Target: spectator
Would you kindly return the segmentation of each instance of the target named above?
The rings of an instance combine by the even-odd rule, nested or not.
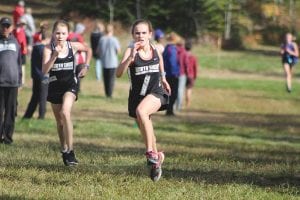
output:
[[[164,50],[164,46],[162,42],[163,38],[164,38],[164,34],[162,30],[160,29],[156,29],[155,31],[154,38],[156,42],[156,47],[158,51],[162,54]]]
[[[179,37],[176,33],[172,32],[167,36],[167,44],[164,50],[163,55],[164,66],[166,73],[166,79],[167,81],[170,85],[172,93],[171,92],[170,100],[166,113],[166,115],[170,115],[171,116],[175,115],[174,112],[174,104],[177,98],[178,92],[178,79],[180,72],[178,57],[177,53],[178,53],[176,44],[178,43]]]
[[[191,53],[192,45],[191,41],[189,41],[185,43],[186,54],[184,62],[185,67],[187,76],[186,89],[186,108],[189,108],[191,104],[191,101],[192,89],[194,86],[195,81],[197,77],[197,71],[198,66],[197,62],[197,58]]]
[[[184,63],[184,62],[186,55],[186,51],[184,46],[184,42],[185,43],[183,38],[179,37],[179,39],[177,43],[177,55],[180,71],[178,79],[178,93],[176,103],[176,107],[177,111],[180,111],[182,108],[182,103],[184,96],[186,86],[187,78],[186,69]]]
[[[48,28],[48,23],[47,21],[43,21],[41,22],[39,27],[40,27],[39,31],[34,34],[33,39],[33,44],[39,43],[42,42],[42,36],[47,34],[46,33],[46,32]]]
[[[0,18],[0,44],[1,48],[0,55],[0,114],[0,143],[11,144],[13,141],[13,135],[14,131],[17,102],[18,91],[18,87],[20,87],[21,83],[22,70],[21,69],[21,57],[19,44],[15,38],[11,33],[13,29],[12,24],[10,19],[6,17]]]
[[[109,24],[106,27],[106,34],[100,39],[99,43],[98,50],[97,50],[100,55],[101,61],[102,61],[103,71],[104,84],[105,92],[106,97],[107,97],[111,98],[112,96],[114,87],[115,79],[116,68],[118,67],[118,54],[119,54],[121,50],[120,45],[118,40],[114,35],[113,25]]]
[[[25,113],[23,117],[27,119],[32,118],[33,115],[38,105],[39,105],[38,119],[44,119],[46,111],[46,104],[48,88],[48,76],[43,74],[42,71],[42,65],[43,53],[45,45],[49,42],[47,38],[46,39],[46,34],[45,32],[41,32],[41,41],[36,41],[36,43],[34,44],[31,56],[31,67],[32,89],[32,95],[29,103]]]
[[[21,48],[22,64],[22,75],[23,73],[22,80],[22,85],[26,84],[25,83],[25,69],[26,61],[27,49],[27,45],[25,31],[24,27],[26,24],[26,22],[21,18],[19,22],[17,24],[14,30],[13,29],[13,33],[19,44]]]
[[[78,23],[75,25],[74,32],[70,32],[68,36],[67,40],[74,42],[79,42],[86,45],[85,41],[84,40],[83,34],[85,30],[85,26],[81,23]],[[85,56],[84,52],[78,51],[75,56],[75,63],[77,67],[79,65],[85,63]]]
[[[85,26],[81,23],[78,23],[75,25],[74,32],[70,32],[68,36],[67,40],[74,42],[79,42],[87,46],[87,45],[84,40],[83,34],[85,30]],[[75,55],[75,63],[76,69],[82,68],[86,61],[86,56],[85,52],[77,51],[77,52]],[[80,90],[80,85],[81,81],[82,80],[78,79],[79,83],[78,81],[79,87],[79,92]]]
[[[13,18],[14,26],[16,26],[18,22],[19,22],[21,17],[23,16],[25,12],[25,7],[24,9],[25,4],[24,1],[19,1],[17,5],[15,7],[13,11]]]
[[[96,77],[97,81],[101,81],[102,73],[102,65],[101,61],[100,56],[97,52],[98,45],[101,38],[104,34],[104,30],[105,28],[102,22],[97,22],[94,31],[91,33],[90,38],[90,42],[93,54],[93,58],[95,59],[95,69]]]
[[[32,9],[28,7],[28,8],[25,9],[25,14],[21,17],[26,24],[25,28],[25,32],[27,44],[28,54],[30,54],[32,49],[33,41],[33,36],[36,31],[36,29],[34,19],[32,15]]]

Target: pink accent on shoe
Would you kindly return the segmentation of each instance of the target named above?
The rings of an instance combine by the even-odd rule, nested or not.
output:
[[[148,151],[145,153],[146,157],[146,158],[153,159],[158,159],[158,153],[156,153],[152,151]]]
[[[152,165],[156,165],[158,161],[158,154],[152,151],[148,151],[145,153],[147,160],[147,165],[151,165],[152,167]]]
[[[161,166],[164,161],[165,156],[163,152],[159,152],[157,153],[158,157],[158,161],[156,165],[155,163],[155,168],[161,168]]]

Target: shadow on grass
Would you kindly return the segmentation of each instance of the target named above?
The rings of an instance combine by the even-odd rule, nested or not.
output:
[[[1,194],[0,199],[1,200],[34,200],[31,198],[27,198],[23,196],[8,195],[5,195]]]
[[[300,115],[269,114],[245,113],[217,112],[206,111],[202,110],[198,110],[192,109],[172,118],[168,118],[168,125],[160,127],[159,128],[166,131],[180,131],[177,126],[172,125],[177,123],[184,124],[187,126],[193,127],[194,126],[198,128],[190,129],[189,130],[190,133],[201,134],[226,135],[237,136],[245,138],[251,138],[268,140],[275,141],[284,141],[292,143],[300,143],[300,135],[296,133],[291,134],[288,129],[291,129],[297,132],[298,129],[300,133]],[[241,132],[237,133],[233,129],[229,134],[227,130],[225,133],[220,130],[224,128],[228,130],[228,126],[232,126],[244,128],[252,128],[261,130],[256,134],[249,134],[248,130],[245,135]],[[214,132],[210,132],[206,133],[201,130],[208,127],[215,128]],[[262,130],[270,131],[270,134],[262,134]],[[164,121],[163,116],[159,121]],[[217,128],[221,131],[216,131]]]
[[[285,100],[288,98],[291,103],[293,103],[297,104],[300,100],[300,99],[299,95],[290,96],[290,97],[284,95],[284,96],[269,97],[254,95],[256,96],[252,95],[254,96],[248,95],[241,95],[241,97],[251,99],[256,99],[269,100],[273,101],[276,100],[280,101]],[[289,93],[287,93],[287,95],[292,95]],[[285,88],[285,86],[283,90],[287,89]]]
[[[197,126],[202,129],[201,125],[221,126],[225,126],[230,125],[237,126],[243,128],[257,128],[262,129],[273,132],[280,133],[286,133],[288,128],[294,129],[300,131],[300,115],[269,114],[247,113],[221,112],[215,112],[193,109],[187,110],[189,111],[184,111],[180,114],[175,117],[167,117],[163,115],[154,115],[154,126],[156,126],[158,122],[162,122],[168,125],[162,126],[157,128],[165,131],[176,132],[181,130],[173,124],[184,124],[190,126]],[[80,121],[87,121],[98,120],[103,119],[118,123],[122,123],[129,127],[130,125],[127,120],[131,119],[126,112],[112,112],[99,109],[94,109],[90,110],[84,110],[84,116],[80,115],[79,113],[75,113],[75,115],[80,116]],[[300,136],[298,135],[292,136],[278,135],[274,137],[274,134],[269,136],[263,136],[259,139],[269,139],[277,141],[286,141],[290,142],[299,143],[300,141]],[[245,134],[238,134],[238,136],[247,137],[251,138],[253,135]],[[202,131],[194,128],[191,132],[198,133]],[[255,137],[259,138],[259,135],[255,135]]]
[[[263,144],[248,147],[244,140],[239,140],[235,143],[221,140],[218,136],[237,136],[243,138],[276,141],[284,141],[292,143],[299,143],[300,139],[298,134],[292,135],[293,134],[282,135],[286,130],[286,125],[298,130],[300,125],[298,123],[300,115],[272,115],[241,113],[211,112],[200,110],[191,110],[172,118],[170,118],[160,115],[155,116],[155,124],[159,124],[157,130],[162,130],[168,133],[174,133],[173,137],[163,136],[160,139],[162,146],[185,146],[184,150],[177,150],[173,152],[166,153],[166,162],[164,166],[164,179],[191,181],[198,183],[219,184],[226,184],[231,183],[255,185],[266,188],[269,187],[300,187],[300,179],[292,174],[295,171],[299,174],[299,170],[283,171],[281,168],[277,174],[273,168],[267,169],[273,164],[282,167],[299,167],[299,150],[294,147],[278,148],[273,147],[273,149],[263,148]],[[2,160],[0,166],[10,168],[19,169],[20,167],[30,169],[35,168],[49,172],[76,173],[85,174],[92,177],[95,173],[108,174],[119,176],[126,175],[137,177],[142,177],[147,176],[144,169],[145,163],[144,152],[144,148],[128,147],[117,147],[113,144],[99,144],[91,139],[86,142],[79,142],[75,143],[76,152],[80,162],[79,166],[73,168],[65,167],[62,162],[58,148],[59,144],[51,141],[31,141],[27,140],[15,146],[24,148],[26,152],[30,152],[43,151],[46,143],[51,152],[58,152],[49,155],[53,157],[50,161],[45,158],[36,158],[28,163],[28,158],[18,157],[19,161],[14,162]],[[125,112],[113,112],[105,111],[100,110],[85,110],[84,116],[77,117],[82,123],[97,119],[99,120],[103,119],[120,124],[126,128],[130,128],[129,118]],[[173,139],[177,137],[175,134],[182,131],[182,124],[191,128],[187,129],[193,134],[215,136],[210,139],[202,140],[198,140],[183,138]],[[258,128],[270,131],[273,134],[264,133],[266,132],[253,134],[243,128]],[[241,162],[246,168],[242,171],[240,167],[228,169],[232,162],[237,163]],[[53,178],[47,184],[65,184],[65,180],[57,180]],[[180,164],[173,166],[171,162],[182,158],[183,166],[189,166],[184,168]],[[263,174],[260,172],[253,172],[253,165],[260,169],[266,167]],[[227,169],[217,165],[209,161],[221,162],[225,163]],[[227,126],[237,126],[242,128],[235,130]],[[212,170],[207,170],[207,164],[212,165]],[[123,137],[112,136],[114,141]],[[195,151],[190,148],[198,148],[199,153]],[[33,130],[38,134],[39,130]],[[203,149],[209,149],[208,153]],[[35,184],[40,184],[37,180]],[[180,124],[180,126],[173,125]],[[223,128],[228,129],[224,131]]]
[[[242,170],[238,168],[234,169],[224,169],[215,165],[213,166],[213,170],[205,170],[208,166],[201,168],[201,163],[208,159],[218,161],[242,161],[246,164],[252,165],[261,162],[269,166],[271,163],[280,164],[279,160],[270,158],[267,160],[256,153],[255,158],[246,158],[252,156],[254,150],[244,151],[237,151],[235,155],[220,154],[216,153],[206,157],[205,155],[201,154],[186,152],[174,152],[167,154],[166,158],[170,160],[165,163],[164,168],[164,178],[169,179],[192,181],[197,183],[220,184],[226,184],[231,183],[255,185],[262,187],[272,187],[279,186],[300,187],[300,179],[288,173],[278,172],[279,173],[270,172],[270,175],[263,174],[253,172],[253,170]],[[17,169],[21,168],[36,169],[49,172],[74,173],[85,174],[92,177],[98,172],[102,174],[110,174],[119,176],[126,175],[138,177],[148,176],[145,172],[145,160],[143,156],[143,148],[129,147],[120,148],[107,145],[103,145],[80,143],[75,144],[79,157],[80,164],[75,167],[64,167],[57,147],[59,145],[53,142],[49,142],[47,147],[57,153],[57,158],[58,162],[54,162],[49,163],[48,159],[44,157],[39,160],[35,159],[31,161],[24,157],[16,158],[16,162],[7,162],[4,160],[0,163],[0,167],[4,167]],[[37,151],[36,147],[43,146],[42,142],[32,141],[21,145],[29,152]],[[180,154],[184,156],[184,166],[190,166],[184,170],[179,163],[178,168],[171,164],[172,160],[180,158]],[[47,184],[66,184],[67,179],[56,179],[52,178]],[[283,154],[282,158],[284,161],[284,153],[287,157],[290,152],[279,151],[277,152]],[[12,178],[11,175],[6,176],[2,173],[1,178]],[[127,159],[128,157],[135,161],[132,163]],[[33,183],[39,184],[41,182],[32,180]],[[79,156],[82,155],[83,159],[81,161]],[[189,159],[193,161],[189,165]],[[198,160],[194,167],[195,160]],[[231,151],[236,151],[233,147]],[[266,158],[270,155],[264,155]]]
[[[236,172],[232,171],[212,170],[213,171],[195,170],[185,170],[177,169],[171,168],[173,169],[164,169],[164,177],[167,179],[171,179],[188,180],[198,182],[204,182],[208,184],[226,184],[231,183],[256,185],[262,187],[270,187],[287,185],[296,187],[300,187],[300,179],[291,175],[263,175],[255,173]]]
[[[272,50],[256,49],[246,49],[242,51],[249,53],[250,54],[261,55],[275,57],[280,57],[279,47],[278,46],[278,50]]]

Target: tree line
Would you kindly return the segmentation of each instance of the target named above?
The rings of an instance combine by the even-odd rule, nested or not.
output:
[[[259,38],[260,42],[267,43],[271,43],[278,42],[283,34],[288,31],[298,35],[299,21],[300,2],[296,0],[63,0],[61,2],[62,14],[77,13],[82,16],[101,18],[107,21],[120,21],[123,25],[128,25],[138,18],[145,18],[151,20],[154,26],[161,28],[168,32],[172,30],[177,32],[185,38],[197,38],[204,34],[214,34],[218,35],[236,47],[243,47],[243,38],[251,35]]]

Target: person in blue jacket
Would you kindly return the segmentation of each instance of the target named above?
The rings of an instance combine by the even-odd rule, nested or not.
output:
[[[167,42],[168,42],[164,50],[163,55],[164,67],[166,74],[166,79],[170,86],[172,91],[167,109],[166,114],[167,115],[174,115],[174,104],[177,98],[178,94],[178,83],[180,71],[180,67],[178,57],[178,52],[177,47],[176,45],[179,39],[179,37],[176,33],[172,32],[167,36]]]

